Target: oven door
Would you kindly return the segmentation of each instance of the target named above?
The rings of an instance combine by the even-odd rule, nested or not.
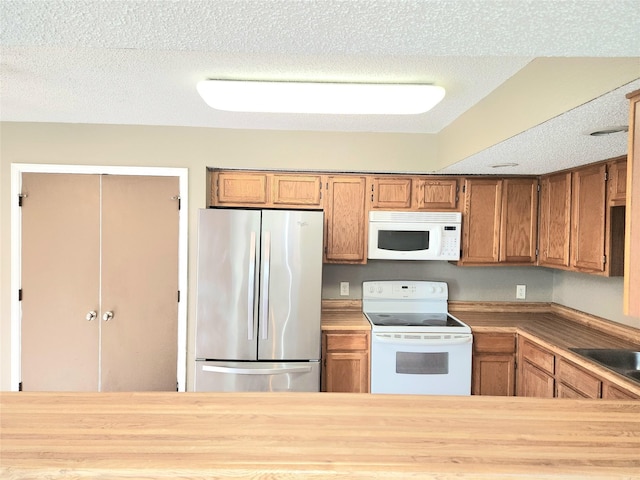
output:
[[[371,371],[371,393],[410,394],[445,395],[470,395],[471,387],[472,334],[440,334],[384,333],[372,332]]]

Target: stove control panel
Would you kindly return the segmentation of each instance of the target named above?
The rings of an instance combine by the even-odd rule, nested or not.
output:
[[[386,299],[390,300],[401,299],[413,299],[444,300],[448,299],[448,288],[446,282],[418,281],[368,281],[363,283],[363,299],[377,299],[381,300]]]

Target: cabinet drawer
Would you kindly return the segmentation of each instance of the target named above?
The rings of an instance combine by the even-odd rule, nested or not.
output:
[[[559,357],[557,367],[557,380],[568,386],[574,390],[583,394],[589,398],[600,398],[601,386],[601,381],[597,378],[571,363],[562,358]]]
[[[515,353],[516,338],[514,334],[474,334],[473,343],[474,341],[474,351],[484,353]]]
[[[522,357],[527,359],[531,364],[535,365],[544,371],[552,375],[555,373],[555,358],[554,354],[526,340],[523,341],[521,351]]]
[[[368,350],[369,346],[369,341],[367,333],[326,333],[326,351],[345,351]]]

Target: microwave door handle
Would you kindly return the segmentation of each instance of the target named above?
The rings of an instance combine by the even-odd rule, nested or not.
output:
[[[442,237],[444,233],[443,229],[445,228],[443,227],[439,227],[438,230],[437,235],[434,236],[434,246],[433,250],[438,256],[442,254]]]

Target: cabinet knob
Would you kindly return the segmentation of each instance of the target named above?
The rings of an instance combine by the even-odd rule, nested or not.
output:
[[[97,312],[92,310],[93,311],[88,312],[85,318],[86,318],[87,321],[91,321],[96,319],[97,317]]]
[[[113,318],[114,314],[112,313],[114,312],[108,311],[104,313],[102,318],[104,321],[108,321]]]

